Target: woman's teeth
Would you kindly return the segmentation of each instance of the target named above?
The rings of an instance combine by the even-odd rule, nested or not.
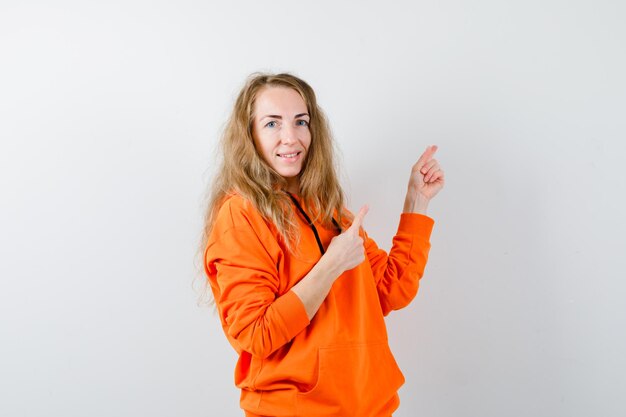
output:
[[[280,157],[286,158],[290,158],[294,157],[298,155],[298,152],[290,154],[279,154]]]

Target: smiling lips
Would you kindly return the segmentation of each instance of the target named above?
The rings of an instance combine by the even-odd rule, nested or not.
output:
[[[280,158],[287,159],[294,159],[301,154],[301,150],[297,152],[289,153],[277,154]]]

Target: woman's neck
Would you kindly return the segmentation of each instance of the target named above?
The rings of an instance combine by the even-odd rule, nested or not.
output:
[[[295,176],[297,177],[292,177],[286,178],[287,184],[286,191],[293,195],[299,195],[300,188],[299,185],[299,177]]]

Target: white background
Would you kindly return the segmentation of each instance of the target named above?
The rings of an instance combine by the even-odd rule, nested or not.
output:
[[[626,257],[625,253],[626,61],[626,7],[622,1],[457,1],[357,2],[61,1],[1,1],[0,12],[0,282],[0,416],[241,416],[233,380],[235,357],[212,311],[197,307],[192,283],[197,271],[194,259],[217,138],[246,75],[256,70],[291,71],[311,83],[328,115],[341,151],[342,173],[351,209],[370,203],[366,229],[386,249],[396,227],[410,167],[428,144],[437,144],[448,183],[428,212],[436,220],[430,261],[416,302],[388,318],[391,346],[406,377],[397,416],[626,416]]]

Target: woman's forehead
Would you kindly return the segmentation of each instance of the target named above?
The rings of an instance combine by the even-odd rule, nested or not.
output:
[[[262,117],[267,114],[286,116],[294,116],[294,115],[308,112],[306,103],[298,91],[288,87],[278,86],[268,86],[259,91],[254,104],[255,115]]]

